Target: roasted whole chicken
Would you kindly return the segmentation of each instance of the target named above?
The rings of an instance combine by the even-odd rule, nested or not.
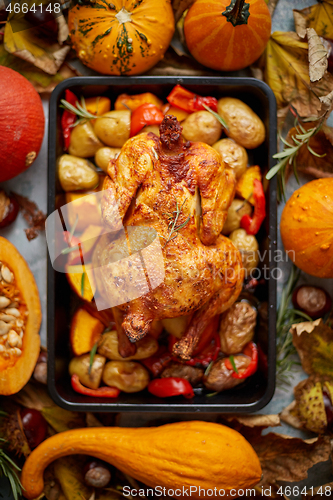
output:
[[[95,265],[102,269],[99,288],[104,287],[103,292],[110,296],[120,290],[119,276],[114,271],[114,265],[128,255],[136,253],[152,241],[149,231],[157,235],[162,250],[164,270],[164,280],[154,288],[148,278],[148,292],[119,305],[115,313],[121,355],[128,356],[135,348],[135,342],[150,332],[154,320],[177,317],[194,313],[183,337],[174,345],[173,354],[183,361],[189,359],[196,347],[202,333],[212,317],[225,311],[235,302],[242,288],[244,273],[240,253],[229,239],[221,234],[227,211],[234,197],[235,185],[234,174],[226,169],[219,153],[205,143],[183,142],[182,129],[174,116],[166,115],[160,126],[160,138],[152,133],[143,133],[128,140],[123,147],[117,159],[110,162],[103,188],[102,214],[104,223],[114,228],[115,213],[114,198],[117,202],[117,209],[125,229],[118,237],[103,235],[94,254]],[[145,289],[134,269],[128,267],[129,282],[135,287]]]

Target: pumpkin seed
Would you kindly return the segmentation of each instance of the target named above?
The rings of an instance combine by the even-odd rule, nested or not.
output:
[[[5,322],[1,320],[0,321],[0,334],[1,336],[7,334],[9,331],[11,327],[10,325]]]
[[[4,296],[0,296],[0,309],[6,308],[9,304],[10,306],[10,299],[8,299],[8,298]]]
[[[18,348],[22,347],[22,340],[18,334],[13,330],[11,330],[8,335],[8,341],[9,346],[13,348],[18,347]]]
[[[3,264],[1,268],[2,279],[3,278],[8,284],[12,283],[14,277],[12,273],[7,266]]]
[[[16,317],[16,318],[20,317],[20,313],[18,309],[14,308],[7,308],[5,311],[6,313]]]
[[[20,328],[24,326],[24,321],[21,319],[17,319],[16,321],[16,325],[19,329]]]
[[[2,344],[0,344],[0,353],[4,352],[5,350],[5,346]]]
[[[14,355],[18,357],[21,356],[22,352],[22,350],[16,347],[9,349],[9,353]]]
[[[14,322],[15,322],[16,318],[13,316],[8,314],[2,313],[0,313],[0,319],[5,322],[7,323]]]

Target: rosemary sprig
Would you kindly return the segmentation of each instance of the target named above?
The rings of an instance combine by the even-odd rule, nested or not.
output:
[[[234,356],[232,355],[230,355],[229,358],[231,364],[234,371],[234,372],[238,374],[238,370],[237,368],[234,360]]]
[[[291,298],[296,285],[299,279],[300,271],[293,265],[289,278],[282,291],[280,304],[278,309],[276,326],[277,332],[276,346],[277,350],[276,375],[278,383],[282,385],[289,385],[292,374],[296,366],[301,365],[294,357],[296,350],[292,342],[292,336],[290,332],[291,326],[304,320],[311,321],[311,318],[303,312],[290,307]]]
[[[219,122],[227,131],[228,129],[228,127],[225,121],[219,114],[215,112],[204,103],[202,103],[205,109],[211,113]]]
[[[187,198],[185,199],[181,205],[179,205],[176,197],[175,196],[176,204],[176,210],[175,210],[170,214],[165,214],[169,220],[168,227],[169,231],[168,238],[166,238],[162,236],[166,241],[164,247],[171,241],[177,237],[178,231],[184,227],[189,221],[191,217],[192,216],[188,216],[188,218],[181,224],[177,226],[178,220],[181,214],[184,205],[187,200]]]
[[[326,156],[317,153],[310,147],[309,143],[312,137],[314,137],[322,128],[326,116],[326,112],[319,120],[317,125],[307,130],[302,126],[297,117],[296,116],[294,126],[297,133],[291,137],[291,138],[295,145],[289,143],[280,135],[280,140],[284,143],[284,148],[281,152],[274,154],[272,158],[280,160],[277,164],[268,171],[266,178],[268,180],[272,179],[276,174],[278,177],[278,193],[279,201],[286,199],[285,192],[286,188],[285,183],[285,175],[287,166],[293,166],[293,171],[297,182],[299,182],[297,168],[297,156],[301,148],[306,145],[310,153],[315,156],[320,158]]]
[[[89,365],[88,374],[90,375],[94,360],[97,351],[98,343],[99,342],[96,342],[90,352],[90,356]]]
[[[81,105],[77,100],[74,106],[64,99],[61,99],[61,105],[60,107],[69,111],[75,115],[79,117],[71,126],[72,127],[74,127],[79,124],[91,120],[96,120],[97,116],[89,112],[86,108],[86,106],[84,98],[82,96],[81,101]],[[108,119],[113,119],[111,120],[117,119],[109,116]]]
[[[85,272],[83,272],[81,278],[81,295],[83,298],[84,294],[85,280]]]
[[[0,449],[0,476],[5,476],[9,481],[12,491],[15,500],[19,500],[22,495],[22,486],[19,478],[16,472],[21,470],[5,452],[1,447]],[[5,439],[0,438],[0,440],[3,444],[7,443]]]

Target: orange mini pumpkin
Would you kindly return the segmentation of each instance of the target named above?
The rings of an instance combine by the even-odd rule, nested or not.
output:
[[[203,65],[216,70],[229,71],[242,69],[253,63],[263,52],[269,39],[271,30],[271,17],[267,6],[264,0],[215,0],[197,0],[188,11],[184,24],[184,32],[187,46],[193,57]]]
[[[283,210],[280,227],[282,240],[289,257],[301,269],[311,275],[322,278],[333,278],[333,178],[324,178],[309,182],[293,193]]]
[[[168,47],[174,32],[174,18],[170,0],[115,0],[108,2],[101,0],[97,0],[85,5],[77,5],[69,11],[68,23],[72,44],[82,62],[89,67],[103,74],[118,75],[131,75],[143,73],[156,64],[163,56]]]

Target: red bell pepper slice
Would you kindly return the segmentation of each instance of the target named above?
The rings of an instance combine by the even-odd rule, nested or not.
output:
[[[71,129],[76,120],[76,115],[69,110],[65,109],[63,112],[61,120],[61,125],[63,134],[64,142],[64,150],[68,150],[70,143],[70,139]],[[65,94],[65,100],[72,105],[76,107],[77,97],[70,90],[66,89]]]
[[[158,125],[164,120],[164,115],[162,111],[156,105],[149,103],[144,103],[132,112],[131,118],[131,122],[130,137],[132,137],[138,133],[144,126],[149,125]]]
[[[71,384],[74,391],[80,394],[95,397],[116,398],[120,394],[120,390],[116,388],[112,387],[101,387],[97,389],[91,389],[86,387],[82,385],[77,374],[73,374],[71,378]]]
[[[247,234],[253,235],[257,234],[266,215],[266,203],[265,196],[262,184],[258,179],[254,179],[253,183],[254,185],[253,192],[253,196],[255,201],[254,210],[254,214],[252,218],[247,214],[243,215],[240,222],[241,227],[246,230]]]
[[[164,346],[160,346],[157,352],[152,356],[148,358],[141,360],[142,364],[151,372],[154,377],[157,377],[162,371],[169,363],[172,359],[172,357],[168,350]]]
[[[217,112],[217,99],[213,97],[207,96],[203,97],[196,94],[186,89],[178,84],[173,89],[167,98],[168,102],[174,106],[187,112],[191,113],[202,110],[206,110],[205,105],[207,106],[215,112]]]
[[[155,379],[150,382],[148,386],[148,391],[155,396],[163,398],[175,396],[182,395],[187,398],[193,398],[194,394],[193,389],[190,383],[185,379],[178,377],[169,377],[167,378],[161,378]]]
[[[225,365],[227,369],[233,371],[232,377],[238,379],[243,379],[248,377],[252,375],[257,371],[258,363],[258,351],[257,347],[255,343],[251,341],[244,347],[243,354],[252,358],[247,368],[239,370],[237,374],[235,371],[229,358],[225,359]]]

